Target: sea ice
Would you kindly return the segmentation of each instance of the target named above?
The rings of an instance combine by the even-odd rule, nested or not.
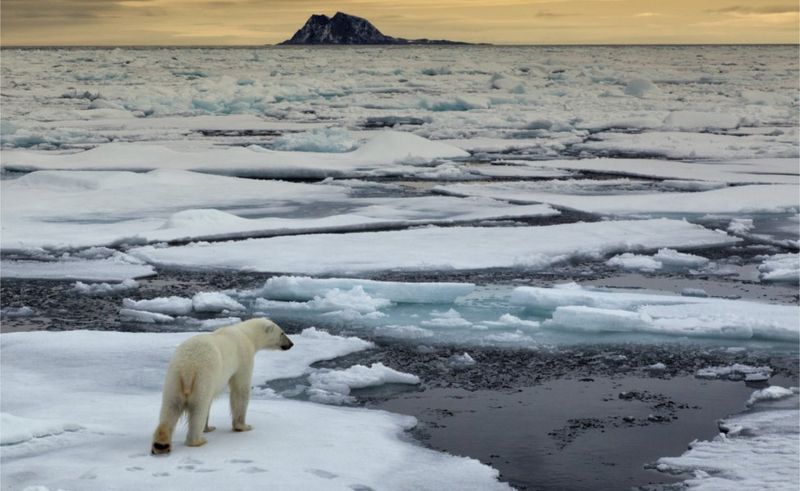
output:
[[[777,400],[789,397],[798,393],[797,387],[788,389],[780,386],[771,386],[764,389],[757,390],[751,395],[746,404],[751,406],[761,401]]]
[[[37,485],[51,489],[132,490],[153,487],[205,489],[252,488],[263,484],[265,472],[271,485],[285,489],[344,489],[355,484],[376,489],[440,489],[451,485],[460,489],[510,489],[497,481],[498,472],[475,460],[447,455],[410,443],[401,434],[415,424],[414,418],[358,408],[340,408],[277,398],[255,391],[247,414],[254,430],[247,433],[215,432],[203,448],[186,448],[181,442],[184,429],[178,428],[172,457],[158,460],[149,456],[150,431],[157,419],[164,373],[175,346],[193,333],[135,333],[73,331],[2,334],[2,413],[22,415],[41,429],[39,422],[56,414],[70,414],[70,424],[59,429],[82,427],[80,430],[1,447],[4,485],[16,490]],[[312,363],[369,347],[370,343],[353,338],[343,338],[308,329],[300,335],[290,336],[296,345],[288,352],[265,352],[257,354],[253,383],[302,375]],[[227,405],[218,402],[212,408],[211,423],[222,427],[229,419]],[[380,458],[365,458],[364,448],[372,448]],[[49,405],[40,404],[43,391],[49,394]],[[3,438],[7,437],[5,420]]]
[[[511,294],[511,303],[534,311],[547,312],[551,317],[542,324],[545,328],[599,333],[610,332],[633,332],[680,336],[744,339],[764,339],[794,342],[800,337],[800,313],[793,305],[774,305],[748,301],[669,295],[662,295],[584,288],[572,283],[554,288],[518,287]]]
[[[139,300],[134,300],[127,298],[123,299],[123,308],[127,309],[178,316],[183,315],[188,315],[192,310],[192,300],[188,298],[173,296],[168,297],[160,297],[151,299]]]
[[[226,294],[219,292],[199,292],[192,297],[191,301],[192,309],[196,312],[210,312],[214,313],[226,311],[241,311],[246,310],[244,306]]]
[[[496,228],[461,227],[441,228],[433,227],[400,231],[283,237],[218,243],[198,243],[185,246],[164,248],[144,247],[133,249],[131,253],[151,264],[187,267],[214,267],[226,269],[310,274],[353,273],[391,269],[401,270],[479,269],[505,267],[540,269],[572,257],[599,257],[616,252],[674,247],[695,248],[728,244],[739,240],[718,232],[677,220],[658,219],[654,220],[614,221],[533,227],[503,228],[500,234]],[[413,249],[414,255],[404,253]]]
[[[800,282],[800,255],[796,254],[778,254],[766,257],[758,267],[760,274],[760,280],[770,282],[785,282],[796,283]]]
[[[687,474],[692,476],[682,483],[686,488],[708,491],[749,490],[793,490],[797,489],[800,464],[797,458],[798,448],[798,396],[794,393],[781,400],[764,400],[756,397],[753,408],[746,412],[726,419],[718,423],[721,433],[709,441],[695,441],[690,444],[689,450],[679,457],[661,457],[656,464],[656,470],[673,474]],[[777,392],[782,388],[771,387],[766,391]]]
[[[374,363],[370,366],[355,365],[343,370],[321,370],[312,372],[309,376],[311,400],[319,402],[349,402],[347,398],[337,399],[335,395],[348,396],[352,389],[356,389],[392,383],[416,385],[420,383],[419,377],[411,374],[400,372],[385,366],[381,363]],[[332,394],[333,398],[328,396]]]
[[[277,276],[267,280],[262,289],[258,290],[252,293],[267,299],[289,301],[308,301],[333,289],[350,290],[355,287],[359,287],[372,297],[380,298],[399,303],[452,303],[459,297],[471,293],[476,285],[469,283],[437,283],[393,282],[343,278],[331,278],[321,279],[304,276]]]
[[[742,364],[735,364],[727,366],[720,366],[703,368],[696,371],[695,376],[699,378],[716,379],[720,378],[734,380],[748,380],[748,376],[752,380],[768,380],[773,371],[770,367],[766,366],[755,367]]]
[[[83,295],[100,297],[101,296],[108,296],[131,292],[139,288],[139,283],[132,279],[127,279],[119,283],[84,283],[80,281],[76,282],[73,287],[73,291]]]

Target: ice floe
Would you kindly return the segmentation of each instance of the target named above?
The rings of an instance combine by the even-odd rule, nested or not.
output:
[[[691,476],[682,483],[688,489],[715,491],[740,490],[793,490],[797,488],[800,465],[797,458],[798,448],[798,397],[795,391],[778,387],[772,387],[755,392],[751,398],[754,407],[746,412],[725,419],[719,423],[720,432],[712,441],[692,441],[689,450],[679,457],[661,457],[656,463],[657,470],[667,473]],[[762,397],[756,394],[779,394],[783,398],[777,401],[772,397]]]
[[[257,294],[268,299],[290,301],[306,301],[333,289],[347,290],[357,286],[370,295],[395,302],[406,303],[450,303],[460,296],[466,295],[473,291],[475,285],[468,283],[437,283],[394,282],[344,278],[329,278],[323,279],[304,276],[278,276],[269,279]]]
[[[447,144],[428,140],[409,133],[390,131],[379,131],[354,151],[329,153],[270,150],[259,146],[220,148],[209,147],[201,150],[142,143],[108,143],[83,152],[61,153],[46,153],[27,150],[9,150],[4,153],[3,168],[10,170],[88,170],[148,171],[156,169],[190,170],[229,175],[270,177],[275,178],[296,177],[356,176],[373,174],[402,173],[394,164],[423,164],[439,159],[470,156],[467,152]]]
[[[800,255],[796,254],[778,254],[765,257],[759,267],[761,281],[774,282],[789,282],[796,283],[800,282]]]
[[[312,401],[331,403],[345,403],[354,400],[349,395],[352,389],[356,389],[387,384],[408,384],[415,385],[421,382],[418,376],[397,371],[385,366],[381,363],[374,363],[370,366],[355,365],[343,370],[321,370],[311,373],[309,377],[310,386],[307,390]]]
[[[436,228],[432,227],[401,231],[284,237],[217,243],[198,243],[185,246],[164,248],[144,247],[132,249],[131,254],[151,264],[187,267],[211,267],[227,269],[309,274],[369,272],[388,269],[405,270],[476,269],[511,267],[540,269],[572,257],[600,257],[616,252],[677,247],[695,248],[729,244],[739,240],[729,236],[678,220],[657,219],[648,220],[581,223],[536,227],[518,227],[501,229],[469,227]],[[404,253],[413,249],[414,255]]]
[[[453,485],[462,489],[509,489],[497,480],[498,472],[476,461],[424,449],[405,440],[401,433],[415,424],[415,419],[379,411],[334,407],[276,398],[255,390],[247,416],[255,429],[247,433],[215,432],[203,448],[186,448],[180,443],[182,430],[178,430],[173,455],[166,459],[152,458],[148,452],[151,427],[156,423],[165,368],[175,346],[192,333],[158,334],[73,331],[6,334],[2,335],[3,413],[3,484],[18,489],[39,485],[52,489],[140,489],[144,486],[215,488],[259,486],[267,472],[271,484],[285,488],[322,489],[352,486],[399,489],[409,485],[421,490]],[[342,338],[311,330],[291,337],[296,344],[291,351],[259,353],[256,358],[254,383],[303,374],[311,363],[370,347],[369,343],[353,338]],[[223,427],[228,416],[225,404],[218,403],[212,409],[211,422]],[[52,414],[70,414],[70,423],[50,422]],[[363,459],[365,447],[379,451],[381,459]],[[50,394],[49,405],[41,405],[42,390]],[[8,431],[7,421],[19,423],[14,431]],[[29,435],[51,435],[26,441]]]
[[[662,295],[583,288],[573,283],[554,288],[517,287],[512,294],[511,303],[530,309],[550,313],[550,317],[541,325],[549,329],[563,329],[591,333],[632,332],[680,336],[743,339],[761,339],[795,341],[800,337],[800,313],[794,305],[773,305],[748,301],[667,295]]]
[[[791,212],[800,209],[796,185],[760,185],[740,186],[689,193],[664,192],[645,194],[624,194],[588,195],[560,194],[541,192],[531,188],[527,183],[494,183],[490,184],[463,184],[445,185],[438,188],[441,192],[461,196],[503,197],[526,203],[545,203],[588,212],[610,215],[699,215],[713,213],[738,213]]]

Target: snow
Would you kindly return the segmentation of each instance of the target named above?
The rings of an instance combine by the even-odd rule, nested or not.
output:
[[[0,428],[2,428],[2,432],[0,432],[0,445],[14,445],[22,443],[38,438],[44,438],[59,435],[65,432],[73,432],[81,430],[81,426],[73,423],[47,419],[36,419],[21,417],[3,412],[0,415]]]
[[[497,480],[498,472],[474,460],[429,450],[406,441],[402,433],[414,425],[415,419],[381,411],[333,407],[278,398],[265,392],[254,391],[247,418],[255,429],[248,433],[227,432],[227,406],[218,400],[211,410],[211,423],[220,428],[210,436],[208,445],[191,449],[182,445],[183,429],[178,429],[172,456],[157,459],[149,455],[150,432],[157,420],[164,371],[175,347],[193,333],[135,333],[71,331],[2,334],[2,350],[3,474],[4,485],[17,490],[36,485],[54,489],[112,489],[129,490],[153,487],[205,489],[250,488],[262,485],[267,475],[271,486],[287,489],[343,489],[354,486],[389,489],[440,489],[451,485],[462,489],[509,489]],[[316,331],[290,336],[296,344],[291,351],[258,353],[253,383],[302,374],[312,362],[367,348],[370,344],[354,338],[343,338]],[[49,435],[6,446],[8,416],[22,428]],[[68,423],[48,421],[52,414],[69,414]],[[42,390],[49,394],[47,406],[41,404]],[[380,459],[364,459],[365,448]]]
[[[431,327],[448,328],[456,328],[471,327],[472,323],[462,317],[460,313],[452,308],[446,311],[432,311],[430,320],[421,321],[422,325]]]
[[[283,237],[216,243],[200,243],[168,248],[140,247],[129,252],[150,264],[186,267],[212,267],[237,270],[315,274],[354,273],[389,269],[410,270],[477,269],[507,267],[540,269],[572,257],[601,256],[616,252],[674,247],[694,248],[735,243],[738,239],[678,220],[658,219],[648,220],[581,223],[536,227],[503,228],[501,241],[496,229],[475,227],[425,228],[399,231]],[[404,254],[409,250],[415,250],[414,255]]]
[[[308,390],[311,400],[322,402],[345,403],[353,400],[347,397],[353,389],[377,386],[385,384],[409,384],[413,385],[421,383],[419,377],[411,374],[400,372],[385,366],[381,363],[374,363],[370,366],[355,365],[343,370],[321,370],[311,373],[309,377],[310,386]]]
[[[670,295],[662,295],[584,288],[573,283],[552,288],[518,287],[512,292],[511,303],[532,310],[549,312],[551,317],[542,324],[543,328],[593,333],[628,332],[678,336],[742,339],[763,339],[794,342],[800,337],[800,313],[793,305],[773,305],[749,301]]]
[[[399,303],[451,303],[459,297],[471,293],[476,285],[469,283],[431,283],[395,282],[342,278],[328,278],[322,279],[305,276],[277,276],[267,280],[263,288],[254,293],[267,299],[289,301],[305,301],[310,300],[333,289],[348,290],[358,287],[363,291],[373,297],[380,298]]]
[[[661,457],[656,464],[656,469],[666,473],[691,475],[683,484],[687,488],[707,491],[748,490],[793,490],[797,488],[800,463],[797,458],[798,448],[798,395],[794,393],[781,400],[766,400],[756,397],[753,408],[741,414],[727,418],[719,423],[721,433],[709,441],[695,441],[690,444],[689,450],[679,457]],[[785,393],[788,389],[772,387],[764,390],[770,393]]]

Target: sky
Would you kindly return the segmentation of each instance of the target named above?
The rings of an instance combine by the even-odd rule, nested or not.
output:
[[[640,44],[799,43],[800,38],[799,0],[438,0],[57,0],[1,0],[0,5],[0,41],[4,46],[15,45],[253,45],[277,43],[290,37],[314,13],[333,15],[337,10],[366,18],[385,34],[409,38],[431,38],[502,44]]]

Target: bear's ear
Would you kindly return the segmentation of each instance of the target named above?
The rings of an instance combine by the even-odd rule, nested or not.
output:
[[[272,323],[266,323],[264,327],[265,332],[268,333],[268,334],[273,332],[276,326]]]

